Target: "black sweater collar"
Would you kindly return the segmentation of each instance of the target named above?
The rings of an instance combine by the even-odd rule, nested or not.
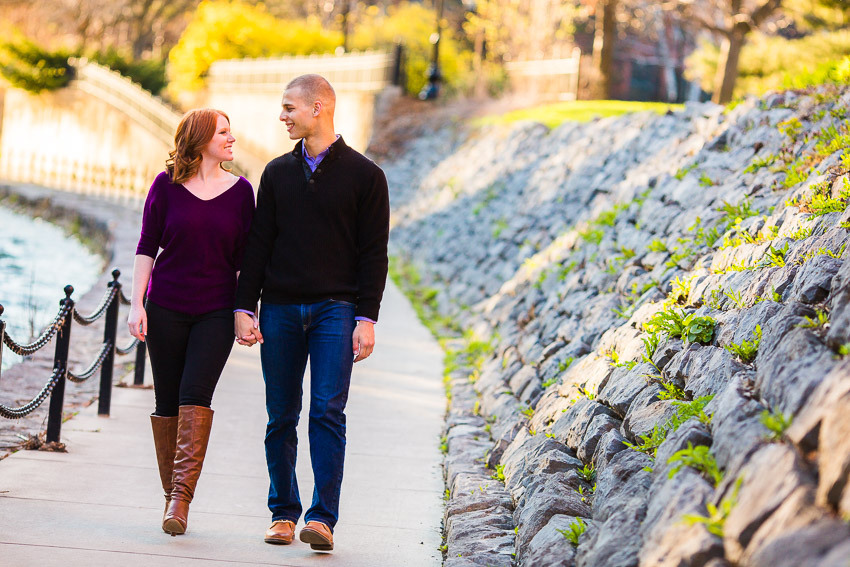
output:
[[[331,161],[339,157],[348,146],[345,143],[342,136],[339,136],[329,147],[327,156],[321,161]],[[296,145],[292,152],[295,157],[300,161],[305,161],[303,153],[303,147],[304,141],[302,137]]]

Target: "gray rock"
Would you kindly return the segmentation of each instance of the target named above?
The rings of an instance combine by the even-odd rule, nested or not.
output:
[[[606,432],[613,430],[618,430],[621,424],[620,420],[607,414],[601,413],[593,417],[585,432],[576,452],[577,456],[581,461],[586,462],[591,461],[595,452],[599,441]]]
[[[820,428],[820,455],[818,461],[819,478],[818,491],[818,504],[827,505],[837,510],[844,517],[850,517],[850,423],[847,418],[850,413],[850,392],[846,392],[843,396],[832,403],[829,411],[825,416]],[[845,373],[845,378],[850,375]]]
[[[696,471],[686,466],[672,478],[668,478],[666,472],[659,475],[659,481],[654,485],[644,521],[641,526],[642,546],[640,553],[640,565],[648,567],[661,566],[696,565],[701,566],[711,559],[723,557],[723,544],[721,539],[708,533],[704,527],[699,525],[691,526],[683,522],[683,515],[688,514],[704,514],[706,503],[712,499],[714,488]]]
[[[690,346],[674,357],[664,371],[672,377],[683,381],[685,385],[685,392],[695,399],[701,397],[716,394],[722,391],[730,381],[731,377],[747,368],[725,349],[712,346],[706,346],[688,345]]]
[[[840,260],[824,255],[818,255],[802,265],[799,269],[793,282],[784,299],[810,304],[817,303],[824,300],[830,291],[832,281],[842,264]]]
[[[747,396],[747,392],[741,387],[740,376],[732,380],[725,390],[715,398],[705,409],[713,415],[711,425],[714,437],[711,446],[711,450],[720,468],[730,474],[736,475],[742,463],[746,462],[755,450],[763,444],[767,430],[760,422],[760,415],[764,407]]]
[[[561,480],[558,475],[550,475],[544,483],[538,484],[534,488],[534,492],[526,495],[524,506],[514,512],[515,523],[518,528],[517,537],[520,548],[526,542],[532,540],[554,515],[560,514],[588,518],[591,514],[591,508],[587,503],[583,502],[580,494]]]
[[[753,567],[821,567],[847,565],[849,555],[845,554],[842,558],[829,552],[835,552],[842,546],[849,551],[848,540],[850,536],[850,528],[837,520],[823,520],[813,524],[804,526],[776,537],[752,556],[747,564]]]
[[[805,471],[805,466],[798,458],[792,449],[781,444],[770,444],[759,449],[742,469],[739,478],[743,479],[737,497],[737,503],[732,509],[724,524],[724,541],[727,558],[735,562],[740,560],[759,528],[792,493],[804,484],[814,484]],[[727,478],[721,487],[730,496],[735,479]]]
[[[629,409],[622,425],[621,432],[626,438],[635,441],[641,436],[647,434],[657,425],[663,425],[675,412],[675,408],[671,400],[657,400],[657,395],[660,390],[660,386],[652,384],[641,392]]]
[[[694,447],[702,445],[712,447],[712,438],[706,426],[696,418],[691,418],[684,423],[676,430],[670,432],[665,440],[658,448],[655,460],[655,471],[659,479],[665,478],[672,465],[668,464],[669,459],[678,451],[688,448],[689,444]]]
[[[605,469],[616,454],[628,448],[623,442],[627,440],[620,434],[618,430],[614,429],[607,432],[600,438],[592,457],[592,464],[599,470]]]
[[[506,509],[499,507],[489,509],[479,510],[450,516],[446,522],[446,544],[448,548],[447,555],[454,557],[461,556],[469,559],[484,555],[491,560],[492,556],[507,555],[514,552],[515,538],[510,512]]]
[[[626,506],[630,506],[637,516],[643,517],[645,513],[645,500],[648,493],[652,478],[650,473],[644,470],[652,465],[652,461],[647,455],[632,450],[620,451],[613,456],[606,467],[597,472],[597,487],[594,497],[593,520],[604,522],[620,508]]]
[[[519,547],[517,560],[520,567],[572,567],[575,563],[576,549],[567,540],[559,530],[568,530],[570,525],[576,518],[568,515],[556,514],[549,521],[530,541]]]
[[[756,360],[757,367],[756,388],[771,407],[788,414],[796,414],[825,376],[836,364],[832,353],[810,330],[802,328],[794,328],[784,337],[783,341],[772,349],[759,350]]]
[[[609,377],[604,386],[599,390],[598,400],[612,409],[621,418],[625,417],[627,410],[635,399],[648,385],[646,376],[658,373],[652,365],[645,363],[640,363],[629,369],[625,367],[616,368]]]

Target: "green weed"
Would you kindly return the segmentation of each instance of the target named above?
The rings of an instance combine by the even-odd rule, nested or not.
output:
[[[587,464],[582,468],[576,471],[579,477],[583,480],[588,483],[593,483],[596,478],[596,472],[594,464]]]
[[[704,516],[696,514],[687,514],[683,517],[684,521],[687,525],[704,524],[709,533],[722,538],[725,522],[728,516],[737,503],[737,498],[742,479],[739,479],[736,483],[733,493],[722,500],[719,507],[711,503],[706,504],[708,516]]]
[[[695,447],[689,442],[687,448],[676,452],[669,458],[667,463],[676,465],[669,471],[669,478],[673,478],[683,467],[690,467],[699,471],[704,474],[709,481],[710,479],[715,487],[722,481],[723,476],[713,455],[712,455],[708,446],[702,445]]]
[[[571,524],[569,525],[567,529],[563,530],[558,529],[557,531],[563,535],[572,546],[577,547],[581,536],[585,531],[587,527],[587,525],[582,518],[575,518]]]
[[[755,359],[762,336],[762,331],[760,325],[757,325],[754,331],[752,341],[742,341],[740,345],[733,343],[725,347],[728,351],[738,357],[743,363],[750,363]]]
[[[804,316],[804,321],[796,325],[797,327],[804,328],[809,328],[813,329],[824,328],[829,324],[829,315],[827,311],[823,309],[816,309],[815,316],[814,318],[809,316]]]
[[[760,417],[760,421],[769,431],[765,438],[769,441],[777,441],[781,440],[785,433],[792,423],[793,419],[791,415],[786,415],[779,411],[775,412],[766,409],[761,412]]]

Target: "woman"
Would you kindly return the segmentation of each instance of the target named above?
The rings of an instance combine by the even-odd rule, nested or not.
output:
[[[199,109],[188,112],[179,123],[166,169],[155,178],[145,202],[141,233],[134,264],[132,298],[128,322],[132,336],[147,342],[154,382],[155,410],[151,417],[155,448],[166,504],[162,529],[173,535],[186,533],[189,506],[201,471],[210,434],[213,412],[210,408],[214,390],[233,345],[233,308],[237,277],[254,208],[254,192],[249,182],[226,171],[222,163],[233,159],[229,118],[219,110]]]

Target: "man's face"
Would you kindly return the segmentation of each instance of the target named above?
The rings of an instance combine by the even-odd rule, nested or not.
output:
[[[286,126],[290,139],[300,139],[305,137],[312,133],[315,123],[315,114],[313,105],[307,101],[300,88],[295,88],[286,90],[283,95],[282,102],[282,111],[279,118]]]

